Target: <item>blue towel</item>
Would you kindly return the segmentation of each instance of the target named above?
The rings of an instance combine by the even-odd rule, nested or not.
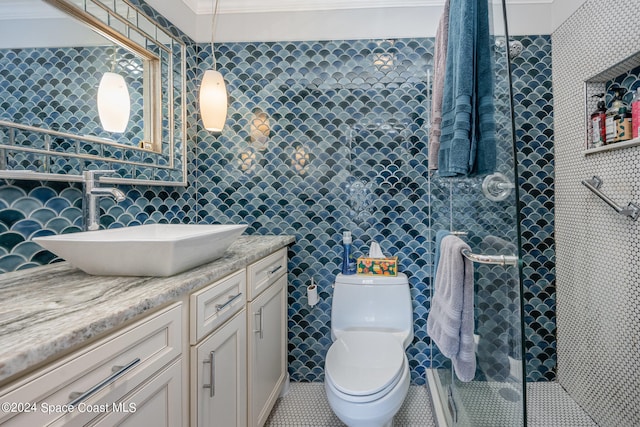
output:
[[[470,381],[474,378],[476,368],[475,345],[473,337],[474,327],[474,292],[473,263],[462,255],[462,251],[470,249],[468,245],[456,236],[450,235],[443,238],[441,244],[441,254],[434,286],[434,292],[427,321],[427,331],[430,337],[440,350],[443,355],[451,359],[454,371],[460,380],[466,382]]]
[[[442,105],[442,118],[439,157],[439,174],[445,177],[479,175],[495,171],[496,155],[495,126],[493,100],[493,76],[487,1],[481,0],[450,0],[449,31],[447,47],[447,56]]]
[[[443,238],[451,234],[449,230],[440,230],[436,233],[435,250],[432,272],[432,282],[434,284],[437,272],[437,267],[439,262],[441,250],[441,243]]]
[[[443,12],[438,25],[434,45],[433,68],[432,98],[431,113],[431,126],[429,130],[428,165],[429,170],[438,170],[441,122],[442,118],[442,104],[446,63],[446,52],[448,40],[449,10],[449,0],[446,0]]]

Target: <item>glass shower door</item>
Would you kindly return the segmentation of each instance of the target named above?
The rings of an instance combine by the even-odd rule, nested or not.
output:
[[[474,334],[476,361],[476,374],[471,382],[462,382],[455,376],[450,360],[442,355],[436,345],[432,343],[432,368],[428,374],[429,385],[449,426],[492,427],[516,427],[526,425],[525,396],[525,385],[523,368],[522,303],[520,270],[518,265],[519,237],[515,159],[509,66],[510,45],[506,29],[504,4],[489,2],[493,62],[494,98],[497,150],[497,168],[492,175],[463,178],[442,178],[437,173],[430,177],[432,243],[438,230],[449,230],[469,244],[472,253],[478,255],[474,263]],[[511,53],[517,52],[517,46],[511,43]]]

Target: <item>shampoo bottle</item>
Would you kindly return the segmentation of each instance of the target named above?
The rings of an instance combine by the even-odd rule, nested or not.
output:
[[[640,137],[639,128],[640,130],[640,86],[636,92],[631,104],[632,114],[632,138],[636,138]]]
[[[609,90],[614,93],[614,98],[611,107],[607,110],[606,117],[606,144],[614,143],[618,141],[616,116],[618,116],[622,107],[627,107],[622,98],[627,89],[620,87],[616,87]]]
[[[616,142],[620,142],[625,141],[632,139],[632,113],[628,111],[627,107],[621,107],[619,114],[614,117],[614,120],[616,124]]]
[[[352,248],[352,237],[350,231],[343,231],[343,249],[342,270],[342,274],[351,275],[356,273],[356,265],[355,261],[353,257]]]
[[[604,92],[593,96],[601,99],[597,103],[597,108],[591,116],[591,125],[592,147],[599,147],[606,144],[606,127],[605,125],[607,108],[604,99]]]

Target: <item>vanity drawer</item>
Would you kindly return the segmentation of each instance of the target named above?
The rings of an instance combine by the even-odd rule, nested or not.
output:
[[[287,272],[287,249],[284,248],[248,266],[247,271],[247,299],[251,301],[276,281],[281,276]]]
[[[151,426],[182,427],[182,409],[179,403],[181,399],[182,387],[182,378],[184,374],[182,365],[183,359],[179,358],[149,381],[127,396],[109,413],[89,425],[93,427],[133,426]]]
[[[19,403],[29,403],[29,410],[15,413],[0,412],[0,424],[10,426],[43,426],[53,424],[82,425],[102,413],[87,410],[100,405],[111,408],[111,405],[133,390],[181,354],[182,330],[181,326],[182,306],[177,304],[111,335],[86,348],[82,349],[10,386],[5,390],[0,391],[0,402]],[[69,410],[69,403],[83,393],[89,394],[86,399],[76,403],[74,410]],[[86,393],[90,390],[95,390],[92,394]],[[120,373],[115,380],[116,371]]]
[[[227,320],[244,307],[246,300],[246,271],[243,269],[233,274],[216,282],[199,291],[193,293],[190,297],[190,341],[192,346],[220,326]]]

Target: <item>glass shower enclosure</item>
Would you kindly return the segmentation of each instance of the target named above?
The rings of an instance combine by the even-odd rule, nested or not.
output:
[[[431,342],[431,368],[427,373],[427,382],[433,399],[434,409],[440,425],[480,427],[517,427],[526,425],[525,382],[523,356],[522,289],[519,262],[519,237],[517,180],[509,62],[509,56],[518,54],[518,44],[509,42],[504,3],[488,1],[494,72],[494,98],[497,150],[497,167],[493,175],[465,178],[444,178],[434,174],[430,177],[431,213],[431,230],[449,230],[468,243],[476,257],[474,261],[474,334],[476,361],[476,375],[471,382],[461,382],[452,370],[451,361],[442,355],[435,344]],[[435,233],[430,237],[435,245]]]

